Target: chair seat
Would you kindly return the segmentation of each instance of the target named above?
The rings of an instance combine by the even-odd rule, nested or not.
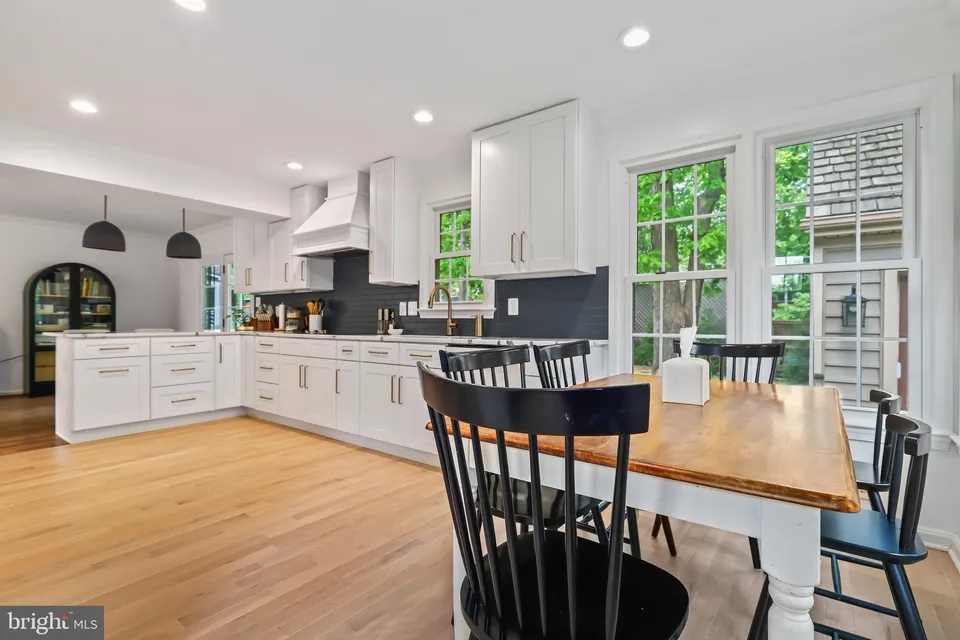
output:
[[[546,572],[547,634],[541,633],[533,533],[518,536],[517,560],[524,628],[520,630],[516,614],[507,546],[505,542],[497,548],[501,578],[501,593],[504,610],[503,618],[497,617],[492,594],[490,570],[486,560],[484,570],[491,607],[488,611],[466,579],[461,589],[461,606],[472,633],[482,640],[565,640],[570,638],[564,534],[546,530],[544,549]],[[617,639],[671,640],[679,637],[687,619],[689,596],[681,581],[661,568],[624,553],[622,569]],[[604,639],[607,548],[586,538],[577,538],[577,584],[578,640]]]
[[[545,528],[556,529],[563,526],[566,495],[564,491],[543,486],[541,492],[542,510]],[[533,525],[532,493],[530,483],[520,480],[511,479],[512,493],[515,498],[514,506],[517,523]],[[487,472],[486,476],[488,492],[491,502],[491,510],[496,517],[504,518],[503,501],[500,489],[502,482],[501,475]],[[588,513],[595,507],[601,504],[600,500],[576,495],[576,515],[578,519]]]
[[[868,462],[853,461],[855,477],[857,483],[858,489],[863,490],[889,491],[890,484],[881,480],[879,471]]]
[[[882,562],[895,562],[903,564],[911,564],[927,558],[927,549],[918,534],[915,538],[913,551],[900,550],[899,542],[901,519],[889,520],[885,514],[869,510],[862,510],[857,513],[842,513],[830,511],[821,511],[821,545],[827,549],[850,554]]]

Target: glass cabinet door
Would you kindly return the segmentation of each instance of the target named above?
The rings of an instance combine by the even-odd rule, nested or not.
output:
[[[35,340],[37,345],[54,345],[56,337],[40,335],[44,332],[56,332],[65,330],[70,328],[70,308],[71,292],[70,271],[69,267],[65,266],[49,270],[41,276],[34,288],[34,307]]]
[[[113,292],[108,282],[97,272],[81,266],[79,271],[80,301],[80,329],[101,329],[112,330],[114,326],[115,315]]]

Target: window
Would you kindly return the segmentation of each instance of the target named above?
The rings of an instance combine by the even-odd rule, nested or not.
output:
[[[471,277],[471,209],[466,208],[457,210],[438,212],[438,233],[435,244],[436,258],[434,262],[434,284],[447,287],[454,303],[471,302],[482,302],[484,298],[484,280]]]
[[[636,230],[632,253],[636,258],[635,272],[628,279],[632,301],[633,370],[638,373],[657,373],[662,362],[675,356],[673,342],[682,327],[697,325],[699,340],[726,342],[729,315],[727,257],[728,184],[732,182],[732,156],[715,157],[702,161],[632,174],[632,184],[636,184]]]
[[[910,356],[910,334],[918,326],[919,302],[919,272],[913,246],[914,230],[915,123],[913,117],[771,144],[767,150],[767,181],[768,271],[764,282],[770,287],[765,305],[768,335],[775,341],[786,342],[786,356],[778,371],[777,380],[784,383],[837,387],[845,408],[876,410],[868,398],[873,388],[899,393],[908,409],[913,375],[908,375],[909,363],[919,361],[918,355]]]
[[[223,265],[202,265],[202,331],[236,330],[237,324],[232,314],[239,310],[249,314],[251,310],[252,300],[249,294],[238,293],[234,291],[235,273],[232,255],[228,254]]]

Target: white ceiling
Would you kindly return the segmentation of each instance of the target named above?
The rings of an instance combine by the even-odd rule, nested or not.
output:
[[[652,93],[696,86],[698,79],[806,48],[827,38],[840,39],[943,12],[947,0],[616,0],[378,0],[209,0],[206,13],[187,12],[170,0],[4,0],[0,6],[0,117],[285,186],[323,181],[391,155],[435,156],[462,147],[470,130],[572,98],[583,98],[597,110],[639,101]],[[616,34],[634,23],[648,26],[653,38],[643,48],[627,51],[618,44]],[[67,108],[69,99],[84,95],[99,105],[100,114],[87,118]],[[437,120],[425,127],[410,117],[421,106],[433,111]],[[290,159],[303,163],[307,169],[293,173],[283,166]]]
[[[87,225],[103,218],[103,196],[108,194],[108,219],[126,232],[137,232],[164,235],[170,235],[181,229],[181,208],[187,208],[187,229],[194,229],[227,219],[226,216],[210,213],[208,204],[177,197],[8,165],[0,163],[0,215],[4,215],[66,223]]]

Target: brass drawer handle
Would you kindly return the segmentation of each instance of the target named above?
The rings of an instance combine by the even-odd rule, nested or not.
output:
[[[402,397],[402,384],[403,376],[399,376],[398,379],[398,403],[403,406]]]
[[[396,379],[396,375],[392,375],[391,378],[391,403],[396,403],[395,396],[394,387],[394,383]]]
[[[434,355],[430,354],[426,354],[410,352],[409,355],[411,357],[432,359]]]
[[[171,348],[184,348],[197,347],[196,343],[192,343],[190,344],[177,344],[171,345]]]
[[[262,370],[266,370],[270,371],[274,370],[274,367],[268,366],[260,366],[259,368]]]
[[[336,394],[340,394],[340,369],[336,369],[335,376],[335,392]]]
[[[171,400],[171,403],[175,404],[178,403],[182,403],[187,402],[194,401],[198,398],[194,397],[189,397],[191,398],[187,398],[175,400]]]
[[[129,372],[129,368],[122,368],[120,369],[111,369],[99,370],[99,373],[103,374],[108,373],[112,373]]]
[[[114,346],[112,347],[101,347],[100,346],[99,351],[113,351],[124,350],[128,350],[131,348],[128,346]]]
[[[390,351],[369,350],[368,353],[372,355],[389,355]]]
[[[272,343],[260,343],[261,348],[262,347],[273,348],[275,345]]]
[[[197,369],[194,367],[190,367],[188,368],[183,368],[171,369],[171,372],[181,372],[190,371],[194,371]]]
[[[353,349],[349,348],[344,348],[340,351],[343,353],[353,353]]]
[[[262,395],[259,395],[259,398],[263,400],[271,401],[275,400],[273,399],[275,398]]]

